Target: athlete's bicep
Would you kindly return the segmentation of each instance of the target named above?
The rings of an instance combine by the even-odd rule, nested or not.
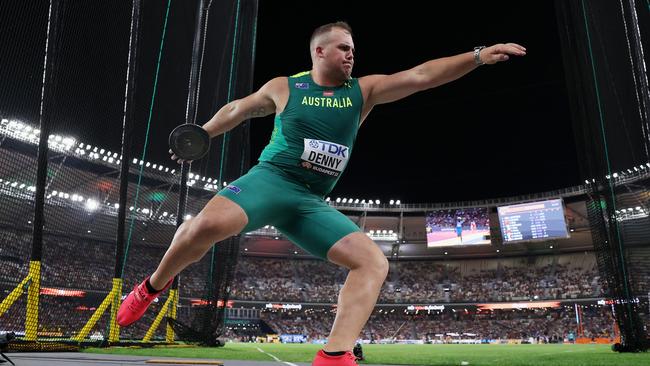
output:
[[[275,109],[275,105],[272,99],[258,93],[259,91],[237,101],[238,116],[242,119],[247,119],[267,116],[273,113]]]
[[[388,103],[404,98],[426,88],[427,84],[425,78],[417,72],[417,69],[411,69],[388,75],[370,75],[359,79],[360,85],[365,94],[366,104],[370,109],[373,105]]]
[[[282,99],[284,89],[287,89],[286,84],[286,78],[279,77],[271,80],[265,84],[257,91],[244,98],[235,101],[238,116],[243,119],[262,117],[275,113],[279,103]]]

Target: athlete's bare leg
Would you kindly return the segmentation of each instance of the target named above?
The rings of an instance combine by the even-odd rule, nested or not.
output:
[[[221,196],[214,196],[206,205],[197,216],[186,221],[179,227],[175,234],[171,244],[157,268],[150,278],[150,284],[156,289],[162,289],[168,281],[189,265],[200,260],[211,247],[215,243],[226,239],[241,232],[248,222],[248,218],[242,208],[228,199]]]
[[[339,294],[336,317],[330,334],[323,350],[330,352],[352,350],[358,337],[374,308],[381,288],[389,269],[388,261],[380,249],[365,233],[356,232],[348,235],[337,242],[327,253],[329,261],[350,269],[345,283]]]

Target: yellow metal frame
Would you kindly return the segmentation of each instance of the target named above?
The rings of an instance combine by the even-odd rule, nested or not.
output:
[[[85,339],[100,318],[110,306],[111,307],[110,314],[111,314],[110,325],[109,342],[114,343],[119,342],[119,334],[120,328],[117,322],[117,312],[121,303],[121,296],[123,284],[122,279],[114,277],[112,289],[102,302],[82,329],[73,339],[80,342]],[[162,308],[142,340],[144,342],[149,342],[165,316],[169,313],[170,318],[176,319],[176,310],[179,298],[178,289],[170,290],[169,296]],[[174,333],[171,327],[167,324],[166,335],[166,342],[170,343],[174,343]]]
[[[29,273],[12,291],[0,304],[0,316],[6,312],[24,292],[25,286],[28,287],[25,326],[25,335],[24,339],[28,341],[36,341],[37,337],[38,316],[40,287],[40,277],[41,265],[40,261],[30,261]]]
[[[177,319],[177,307],[179,300],[179,293],[178,289],[174,289],[170,292],[170,297],[172,297],[172,291],[173,291],[173,301],[170,307],[170,315],[169,317],[175,320]],[[174,333],[173,329],[170,324],[167,324],[166,329],[166,342],[170,343],[174,343]]]
[[[0,316],[2,316],[13,304],[24,292],[24,288],[28,283],[30,279],[29,275],[23,279],[21,283],[16,286],[12,291],[0,304]]]
[[[41,261],[30,261],[29,273],[9,294],[0,304],[0,316],[7,312],[11,307],[25,292],[27,287],[27,299],[24,341],[36,341],[38,328],[41,267]],[[111,290],[84,326],[72,339],[79,342],[85,339],[101,317],[110,306],[110,326],[109,341],[113,343],[118,342],[120,328],[117,322],[117,312],[120,306],[123,283],[122,278],[113,278]],[[149,342],[165,316],[169,314],[169,318],[176,319],[179,294],[177,289],[172,289],[163,307],[148,330],[142,341]],[[166,328],[166,342],[174,344],[174,333],[172,327],[167,323]]]
[[[178,302],[178,289],[171,289],[169,295],[166,301],[161,310],[158,314],[142,340],[144,342],[150,342],[155,332],[158,328],[160,324],[165,316],[169,312],[171,318],[176,319],[176,306]],[[173,330],[169,324],[167,324],[166,331],[166,342],[173,343],[174,341],[174,334]]]
[[[111,306],[111,317],[109,341],[114,342],[119,340],[119,326],[116,320],[116,313],[119,308],[122,288],[122,278],[113,278],[111,291],[107,295],[88,321],[77,335],[71,339],[81,342],[84,340],[108,307]]]

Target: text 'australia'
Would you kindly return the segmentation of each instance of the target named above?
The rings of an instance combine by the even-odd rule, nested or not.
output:
[[[337,98],[329,97],[312,97],[304,96],[301,104],[304,105],[320,107],[331,108],[347,108],[353,106],[352,101],[350,97]]]

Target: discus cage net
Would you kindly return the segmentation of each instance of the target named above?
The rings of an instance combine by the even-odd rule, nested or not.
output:
[[[15,331],[21,341],[11,347],[50,350],[78,344],[170,343],[180,339],[214,346],[224,327],[224,312],[238,256],[238,237],[218,245],[207,256],[181,273],[173,285],[136,325],[122,329],[115,324],[115,313],[123,295],[154,270],[180,222],[195,214],[219,189],[248,169],[248,123],[213,141],[209,155],[189,168],[174,165],[167,156],[167,134],[179,123],[204,123],[222,104],[251,92],[257,9],[257,0],[133,2],[52,0],[48,2],[0,1],[0,42],[4,56],[0,67],[0,184],[0,331]],[[639,172],[650,168],[647,57],[650,16],[647,1],[592,2],[556,0],[556,8],[576,140],[586,186],[589,190],[588,213],[599,269],[620,330],[620,351],[647,350],[650,284],[649,180],[638,179]]]
[[[251,92],[258,0],[206,1],[75,1],[69,0],[33,1],[9,0],[0,2],[0,41],[3,57],[0,67],[0,202],[0,332],[14,331],[19,339],[10,346],[23,350],[54,350],[82,344],[171,343],[180,340],[213,345],[224,330],[224,313],[238,256],[239,237],[218,244],[205,257],[182,272],[171,287],[135,325],[120,329],[114,318],[124,295],[153,271],[166,250],[178,225],[197,213],[227,183],[248,169],[248,122],[213,140],[207,157],[183,167],[169,160],[167,136],[175,126],[184,123],[205,123],[219,107]]]
[[[647,69],[650,29],[650,8],[647,1],[625,0],[603,2],[555,0],[557,16],[578,155],[587,190],[587,206],[592,238],[600,274],[620,332],[621,342],[614,345],[614,350],[630,352],[647,351],[650,345],[648,339],[650,283],[650,184],[646,174],[650,168],[650,97]]]

